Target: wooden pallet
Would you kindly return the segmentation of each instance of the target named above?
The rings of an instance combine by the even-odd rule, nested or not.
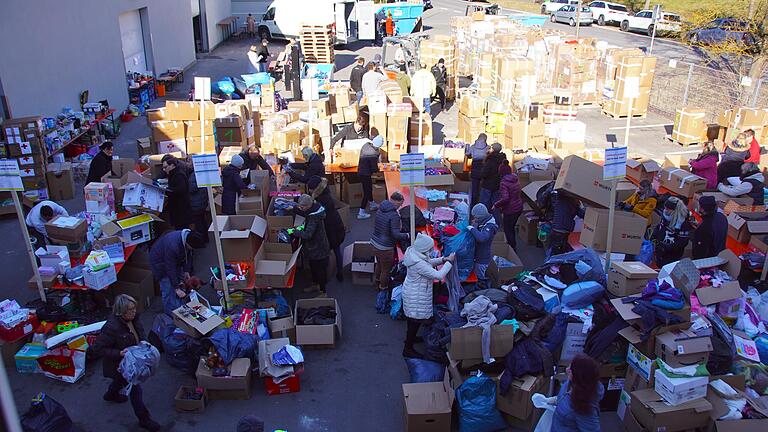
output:
[[[614,119],[625,119],[629,116],[627,115],[620,115],[606,111],[607,110],[602,110],[603,114]],[[645,113],[638,114],[634,114],[633,113],[632,118],[640,118],[638,119],[646,118],[647,114],[647,112],[643,112]]]
[[[677,140],[673,139],[671,135],[666,135],[665,138],[668,141],[683,147],[696,146],[700,146],[706,143],[703,142],[696,142],[684,143]]]

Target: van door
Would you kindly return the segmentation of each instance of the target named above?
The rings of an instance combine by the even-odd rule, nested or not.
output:
[[[336,34],[336,44],[345,44],[349,41],[347,21],[346,14],[346,3],[334,3],[335,24]]]
[[[359,1],[356,6],[356,14],[359,32],[358,35],[359,40],[374,40],[376,35],[375,16],[375,5],[373,1]]]
[[[267,27],[271,35],[276,36],[283,34],[278,27],[275,20],[276,16],[276,7],[272,6],[267,10],[263,16],[261,21],[259,24]]]

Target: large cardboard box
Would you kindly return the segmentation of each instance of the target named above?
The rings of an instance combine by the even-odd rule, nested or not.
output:
[[[633,213],[621,211],[616,211],[614,217],[614,229],[612,237],[612,253],[618,253],[635,254],[639,253],[647,226],[647,219]],[[589,207],[585,213],[584,222],[580,237],[580,242],[587,247],[600,251],[606,251],[608,235],[609,209],[600,209]]]
[[[252,262],[261,242],[264,240],[267,226],[267,221],[258,216],[252,215],[238,215],[234,216],[217,216],[217,222],[225,261],[232,262]],[[213,223],[209,228],[209,237],[213,240]]]
[[[186,152],[188,155],[203,154],[216,154],[216,143],[214,135],[206,135],[202,137],[198,136],[192,137],[188,137],[186,140]]]
[[[47,178],[49,200],[57,201],[66,200],[74,198],[74,181],[71,163],[50,163],[47,166],[46,180]]]
[[[546,394],[549,381],[542,376],[525,375],[521,377],[513,379],[506,395],[497,394],[496,400],[497,402],[496,406],[502,412],[521,420],[525,420],[532,416],[536,410],[531,401],[531,396],[536,393]]]
[[[655,381],[654,390],[669,404],[675,406],[701,398],[705,397],[707,393],[707,387],[709,380],[709,376],[685,377],[676,378],[667,376],[659,368],[655,372]]]
[[[722,302],[736,299],[742,297],[743,292],[738,281],[728,281],[717,287],[710,286],[699,288],[695,290],[696,296],[700,304],[704,306],[713,305]]]
[[[442,432],[451,430],[452,408],[455,396],[454,391],[450,384],[450,378],[448,372],[446,371],[442,382],[402,384],[405,409],[405,432]]]
[[[301,345],[334,345],[338,338],[342,337],[342,318],[339,306],[337,300],[330,298],[317,298],[313,299],[301,299],[296,301],[294,316],[296,333],[296,344]],[[305,315],[299,311],[319,307],[331,307],[335,309],[336,313],[336,320],[333,324],[315,325],[305,325],[300,319]]]
[[[539,217],[530,211],[521,215],[518,225],[518,237],[528,245],[535,245],[538,240],[538,227]]]
[[[77,243],[84,239],[87,233],[88,227],[85,219],[69,216],[57,216],[45,224],[46,233],[49,238],[68,243]]]
[[[676,113],[671,138],[679,143],[687,145],[690,144],[703,143],[707,141],[707,126],[706,121],[707,113],[706,109],[687,107],[676,110]]]
[[[652,389],[643,389],[631,393],[631,403],[630,408],[631,412],[637,420],[646,430],[658,432],[662,431],[671,432],[677,432],[705,427],[709,420],[709,413],[712,409],[712,404],[705,399],[701,398],[675,406],[667,404],[661,396]]]
[[[485,115],[486,103],[486,99],[476,95],[468,94],[464,97],[460,99],[459,106],[459,112],[469,117],[482,117]]]
[[[174,398],[174,407],[177,413],[202,413],[205,409],[208,399],[208,395],[207,390],[203,389],[202,398],[200,399],[185,399],[183,395],[190,393],[194,393],[195,387],[181,385]]]
[[[211,370],[206,367],[203,359],[200,360],[196,372],[197,385],[207,390],[210,399],[223,399],[227,400],[236,399],[250,399],[251,391],[251,361],[247,358],[235,358],[228,368],[229,375],[225,376],[214,376]]]
[[[301,250],[301,246],[293,252],[291,244],[273,243],[264,242],[256,253],[254,260],[255,264],[254,271],[256,285],[260,287],[271,287],[275,288],[288,287],[292,275],[292,271],[295,265]]]
[[[266,219],[268,228],[267,227],[268,233],[267,239],[272,242],[277,242],[277,234],[281,229],[292,228],[301,225],[305,219],[300,216],[288,215],[280,216],[274,214],[274,207],[275,199],[272,199],[268,206]],[[299,194],[281,193],[279,197],[283,198],[296,200]]]
[[[613,261],[611,264],[611,270],[608,275],[608,291],[615,296],[624,297],[640,293],[646,286],[649,280],[655,278],[659,273],[641,262]]]
[[[184,140],[185,136],[185,123],[182,121],[158,121],[151,124],[152,138],[159,146],[165,142],[179,140]]]
[[[141,313],[149,307],[151,300],[154,296],[153,287],[153,277],[152,272],[148,269],[130,265],[125,265],[117,275],[117,280],[110,289],[110,294],[116,296],[120,294],[127,294],[134,298],[137,302],[137,312]]]
[[[492,258],[487,270],[487,274],[494,286],[498,286],[511,280],[524,269],[522,261],[517,254],[514,249],[505,242],[501,243],[494,243],[492,246]],[[500,257],[510,262],[511,266],[499,267],[496,257]]]
[[[710,338],[706,336],[696,336],[693,332],[680,330],[658,334],[655,339],[655,350],[656,356],[672,367],[681,367],[696,364],[706,363],[713,346]]]
[[[117,281],[117,273],[114,264],[111,264],[105,268],[95,271],[91,270],[87,267],[83,269],[83,283],[89,288],[93,290],[103,290],[113,283]]]
[[[663,168],[660,173],[660,185],[675,194],[690,198],[696,193],[706,189],[706,180],[703,178],[682,169],[676,168]]]
[[[451,342],[449,346],[449,352],[452,359],[459,360],[482,359],[482,329],[479,327],[468,327],[466,328],[455,328],[451,329]],[[501,358],[507,355],[512,349],[514,342],[514,330],[512,326],[506,325],[491,325],[490,352],[491,357],[497,358]]]
[[[356,241],[344,248],[344,268],[349,264],[352,275],[352,285],[372,286],[373,282],[373,275],[375,267],[374,256],[375,250],[370,241]]]
[[[661,170],[661,166],[654,160],[645,158],[639,159],[628,159],[626,163],[626,176],[638,182],[645,180],[652,182],[657,173]]]
[[[200,338],[204,337],[212,332],[216,329],[224,325],[224,320],[204,305],[196,301],[193,301],[181,306],[173,311],[173,320],[175,325],[189,335],[195,338]]]
[[[717,420],[729,413],[729,408],[724,398],[719,394],[710,386],[707,390],[707,399],[712,404],[713,408],[710,414],[711,424],[714,424],[714,429],[718,432],[760,432],[765,431],[768,426],[768,419]],[[757,411],[762,414],[766,414],[768,407],[763,398],[755,398],[748,395],[744,392],[746,386],[744,375],[730,375],[726,376],[714,376],[710,377],[712,381],[716,380],[722,380],[739,393],[741,397],[746,397],[748,404]]]
[[[152,228],[152,223],[163,220],[152,214],[143,213],[128,218],[112,221],[106,224],[102,225],[102,231],[108,236],[119,236],[123,242],[124,246],[131,246],[146,242],[154,238],[156,234]]]
[[[214,133],[214,124],[213,119],[206,119],[202,127],[202,135],[201,132],[201,120],[184,121],[185,135],[188,138],[193,137],[208,136],[212,136]]]
[[[610,181],[603,180],[603,168],[596,164],[574,155],[565,158],[562,165],[558,176],[555,182],[555,188],[598,207],[608,208],[610,204],[610,192],[611,190]]]

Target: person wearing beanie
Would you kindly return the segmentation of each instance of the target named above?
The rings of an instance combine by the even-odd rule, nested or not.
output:
[[[656,194],[652,187],[651,182],[647,180],[642,180],[639,185],[639,189],[624,201],[618,204],[618,208],[625,211],[632,212],[647,219],[647,226],[650,226],[652,222],[652,216],[657,204]]]
[[[477,289],[485,289],[489,288],[486,272],[491,258],[491,246],[498,229],[497,223],[484,204],[481,203],[474,205],[471,211],[471,221],[467,228],[471,234],[475,242],[474,261],[474,271],[478,280]]]
[[[398,209],[403,205],[404,199],[403,195],[399,192],[395,191],[390,196],[389,200],[384,200],[381,204],[374,219],[374,227],[371,239],[371,243],[373,247],[377,263],[374,272],[374,282],[379,290],[385,290],[389,289],[389,272],[393,265],[396,254],[395,246],[400,243],[402,248],[409,238],[409,234],[403,231],[402,227],[409,231],[409,227],[403,226],[401,217],[398,213]]]
[[[253,415],[247,415],[240,418],[237,424],[236,428],[236,432],[265,432],[265,425],[263,421],[259,418]]]
[[[517,175],[513,174],[508,161],[504,160],[502,164],[499,168],[499,173],[501,177],[499,192],[499,198],[494,204],[494,209],[500,210],[502,217],[502,222],[507,244],[511,247],[516,250],[516,243],[515,230],[517,222],[523,210],[523,202],[521,196],[521,186]]]
[[[299,197],[297,205],[294,209],[295,213],[304,217],[304,223],[302,227],[293,231],[292,236],[301,239],[302,245],[302,252],[309,263],[313,285],[306,288],[305,292],[319,291],[318,297],[326,297],[327,270],[329,265],[330,247],[325,229],[326,210],[309,195],[304,194]]]
[[[719,153],[712,143],[706,143],[702,151],[696,159],[689,160],[689,164],[691,168],[691,172],[707,180],[706,189],[712,190],[717,188],[718,178],[717,171],[717,167],[719,159]]]
[[[718,209],[714,196],[706,195],[699,198],[699,213],[702,219],[699,225],[695,230],[692,237],[693,247],[693,259],[706,258],[716,256],[725,249],[727,236],[728,224],[727,218]]]
[[[165,155],[171,157],[163,157],[162,162],[162,169],[168,179],[167,187],[165,191],[166,197],[164,208],[167,212],[171,224],[177,229],[188,228],[192,222],[192,216],[191,199],[189,183],[189,170],[186,164],[182,161],[170,155]]]
[[[465,147],[465,156],[473,162],[471,162],[470,177],[471,181],[470,206],[480,202],[480,189],[483,173],[484,162],[490,148],[487,143],[487,135],[484,133],[480,133],[474,143]]]
[[[111,141],[106,141],[99,146],[99,151],[93,158],[90,163],[86,184],[93,182],[101,182],[102,177],[109,173],[113,173],[112,165],[114,146]]]
[[[244,170],[255,170],[262,169],[268,171],[271,178],[274,178],[274,172],[271,166],[269,165],[261,154],[259,147],[252,144],[238,155],[243,159],[244,163],[241,168]],[[250,178],[246,175],[246,179]]]
[[[302,163],[292,163],[288,165],[286,171],[292,180],[302,183],[307,183],[308,180],[314,176],[324,177],[325,173],[325,167],[323,163],[322,156],[314,152],[315,151],[309,146],[302,148],[301,153],[306,162]],[[303,175],[292,170],[295,169],[299,169],[304,170]]]
[[[324,226],[329,245],[335,256],[336,266],[336,277],[339,282],[343,282],[343,258],[341,246],[345,239],[346,231],[343,221],[328,187],[328,180],[324,177],[314,176],[306,183],[312,197],[325,209],[326,215],[324,222]]]
[[[184,303],[183,299],[187,296],[184,286],[186,281],[190,279],[193,260],[192,249],[202,249],[205,245],[205,241],[202,235],[188,229],[184,229],[166,233],[154,242],[150,250],[150,266],[154,277],[158,282],[161,293],[164,313],[172,317],[172,312]]]
[[[362,190],[363,194],[357,219],[369,219],[372,215],[366,212],[369,202],[371,204],[370,211],[377,211],[378,205],[373,199],[373,187],[372,174],[379,172],[378,166],[380,155],[380,150],[382,143],[377,128],[373,127],[370,131],[371,136],[378,143],[379,147],[375,146],[373,141],[369,140],[362,146],[360,153],[358,165],[358,173],[362,186]]]
[[[727,184],[719,184],[717,189],[721,192],[731,197],[749,197],[753,199],[753,205],[758,206],[764,205],[764,177],[758,165],[748,161],[741,166],[741,177],[731,177],[726,179]]]
[[[727,178],[732,177],[738,177],[741,173],[741,167],[750,156],[750,145],[746,140],[746,134],[740,132],[736,138],[726,145],[724,145],[723,152],[720,162],[717,169],[718,183],[725,183]],[[722,141],[716,140],[716,146]]]
[[[239,155],[234,155],[228,165],[222,169],[222,187],[223,191],[221,200],[222,212],[223,215],[236,215],[236,203],[242,190],[248,188],[241,175],[241,170],[244,165],[244,159]]]
[[[685,204],[678,197],[669,197],[665,202],[663,207],[662,220],[655,228],[651,237],[651,240],[654,246],[654,253],[656,265],[662,267],[667,264],[680,260],[689,241],[693,230],[693,226],[690,222],[690,214]]]
[[[480,195],[480,203],[483,203],[487,209],[493,209],[493,205],[499,198],[499,189],[501,177],[499,173],[499,168],[506,159],[506,155],[501,152],[501,145],[495,142],[490,148],[489,152],[485,159],[482,175]]]
[[[406,249],[403,259],[403,263],[407,269],[402,288],[403,309],[407,322],[407,329],[403,352],[403,356],[407,358],[423,358],[422,354],[417,351],[414,346],[417,341],[417,336],[420,326],[429,322],[433,316],[433,285],[436,280],[443,281],[450,270],[455,258],[455,253],[447,257],[429,258],[434,248],[434,240],[426,234],[418,233],[411,246]],[[439,270],[435,268],[443,263],[443,265]]]

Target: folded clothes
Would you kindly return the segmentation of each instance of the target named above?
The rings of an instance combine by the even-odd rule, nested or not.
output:
[[[300,309],[298,311],[298,321],[300,325],[323,325],[334,324],[336,321],[336,309],[332,306],[325,306],[316,308]]]

